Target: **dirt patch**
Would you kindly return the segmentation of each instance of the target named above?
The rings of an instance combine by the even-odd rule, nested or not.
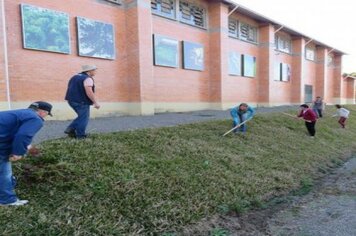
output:
[[[293,203],[289,208],[280,212],[268,221],[269,231],[272,235],[304,235],[323,236],[327,235],[340,236],[352,236],[356,235],[356,158],[351,158],[345,165],[326,177],[318,188],[306,196]]]
[[[277,235],[293,235],[297,236],[306,235],[318,236],[316,235],[351,236],[356,235],[356,156],[348,161],[340,168],[336,169],[330,174],[322,179],[313,189],[309,194],[300,197],[296,196],[291,196],[279,199],[277,204],[273,204],[269,207],[265,209],[253,211],[242,215],[233,215],[215,216],[211,218],[203,220],[197,224],[185,228],[179,235],[211,235],[220,236],[229,235],[233,236],[238,235],[248,236]]]

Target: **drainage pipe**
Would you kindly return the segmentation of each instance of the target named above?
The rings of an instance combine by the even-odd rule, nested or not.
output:
[[[8,109],[11,109],[11,104],[10,89],[10,85],[8,67],[8,54],[7,41],[6,26],[5,9],[5,5],[4,0],[1,0],[1,13],[2,17],[1,21],[2,27],[3,40],[4,58],[4,70],[5,74],[6,90],[6,96],[8,105]]]

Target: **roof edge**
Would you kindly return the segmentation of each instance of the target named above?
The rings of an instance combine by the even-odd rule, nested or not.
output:
[[[233,1],[229,0],[220,0],[221,2],[235,6],[239,6],[239,7],[236,11],[239,11],[239,8],[243,8],[243,11],[253,18],[256,19],[256,15],[257,16],[262,20],[268,23],[276,25],[283,26],[283,29],[293,33],[294,35],[306,38],[311,39],[318,45],[323,46],[332,50],[333,51],[338,53],[342,55],[348,55],[348,53],[342,51],[326,44],[316,39],[305,34],[299,32],[283,24],[271,19],[244,6]]]

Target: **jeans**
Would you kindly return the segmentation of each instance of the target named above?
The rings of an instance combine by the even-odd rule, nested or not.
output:
[[[316,108],[313,109],[318,118],[322,118],[323,117],[322,113],[322,109],[314,109]]]
[[[247,114],[243,114],[243,115],[232,116],[233,118],[233,127],[234,127],[246,120],[247,116]],[[244,133],[245,133],[247,129],[247,125],[245,124],[242,125],[238,128],[233,131],[234,133],[238,132],[238,130]]]
[[[73,102],[68,102],[72,109],[76,112],[77,116],[78,117],[74,119],[68,127],[69,129],[73,129],[75,131],[77,139],[78,138],[86,137],[86,128],[88,124],[89,120],[90,112],[90,105],[86,104],[79,103]]]
[[[14,191],[15,185],[16,187],[16,182],[15,178],[12,174],[12,171],[11,162],[9,162],[8,157],[3,157],[5,156],[0,155],[0,204],[5,204],[12,203],[17,201],[17,197]]]

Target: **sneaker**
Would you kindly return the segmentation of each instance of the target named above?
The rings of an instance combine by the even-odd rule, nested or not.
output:
[[[20,206],[25,205],[30,201],[26,200],[22,200],[18,199],[14,202],[13,203],[1,204],[0,205],[1,206]]]

